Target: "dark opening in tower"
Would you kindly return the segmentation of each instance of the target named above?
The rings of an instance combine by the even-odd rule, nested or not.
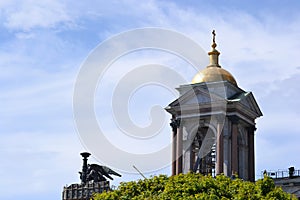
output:
[[[201,127],[203,128],[199,128],[196,134],[193,142],[192,145],[193,150],[192,151],[192,160],[193,172],[202,173],[200,174],[206,175],[210,175],[215,176],[216,151],[215,135],[214,134],[212,130],[207,127]]]

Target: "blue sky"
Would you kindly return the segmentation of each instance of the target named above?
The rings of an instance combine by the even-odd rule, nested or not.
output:
[[[220,62],[222,66],[233,74],[242,89],[253,92],[260,106],[264,116],[257,121],[256,142],[256,173],[258,178],[261,171],[265,169],[286,169],[293,165],[300,169],[300,161],[296,155],[299,150],[300,131],[297,125],[300,123],[300,84],[300,16],[299,12],[300,2],[296,0],[286,1],[242,1],[234,0],[213,2],[207,1],[134,1],[95,1],[45,0],[41,1],[27,0],[0,1],[0,4],[0,125],[0,199],[60,199],[63,185],[78,182],[77,172],[81,166],[80,152],[85,150],[77,134],[73,117],[72,102],[74,86],[79,69],[91,51],[102,42],[116,34],[136,28],[157,27],[169,29],[183,33],[195,41],[206,51],[210,50],[211,30],[216,28],[218,49],[221,53]],[[185,62],[173,55],[158,51],[146,51],[124,57],[114,64],[102,81],[107,86],[99,90],[96,96],[99,100],[95,106],[101,110],[96,111],[100,121],[104,119],[106,134],[117,131],[116,126],[110,119],[106,121],[106,110],[110,100],[102,97],[111,95],[114,84],[108,81],[118,81],[122,75],[136,66],[155,62],[170,66],[184,76],[186,80],[191,80],[196,72]],[[144,88],[129,105],[129,112],[137,124],[147,124],[149,120],[149,110],[152,105],[158,104],[163,107],[177,97],[157,86],[153,88]],[[165,141],[148,146],[144,151],[152,151],[169,142],[170,131],[166,120],[166,126],[158,139]],[[124,177],[112,183],[140,178],[140,176],[124,173]],[[146,174],[148,176],[160,173],[169,173],[169,167]],[[129,151],[143,150],[139,146],[123,145]],[[157,96],[146,96],[155,89]]]

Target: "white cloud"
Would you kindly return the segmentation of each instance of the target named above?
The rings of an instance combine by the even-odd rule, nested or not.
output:
[[[2,5],[1,9],[3,14],[5,18],[5,26],[10,29],[16,30],[20,30],[29,31],[33,28],[39,27],[44,28],[54,28],[58,25],[62,24],[66,25],[68,24],[72,24],[72,20],[67,12],[67,7],[61,1],[53,0],[33,1],[35,0],[16,0],[9,3]]]

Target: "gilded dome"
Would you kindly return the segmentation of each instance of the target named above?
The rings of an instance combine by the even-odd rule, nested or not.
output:
[[[229,81],[227,82],[229,82],[237,86],[237,83],[234,77],[226,70],[219,67],[213,66],[215,67],[209,66],[208,67],[202,70],[195,75],[192,81],[193,84],[197,83],[208,82]]]
[[[224,69],[222,69],[218,62],[218,58],[220,54],[220,52],[215,49],[217,45],[215,42],[215,31],[212,32],[213,36],[213,40],[212,49],[208,54],[210,58],[210,64],[204,69],[197,73],[194,77],[192,81],[192,84],[206,82],[210,82],[227,81],[237,86],[237,83],[235,79],[229,72]]]

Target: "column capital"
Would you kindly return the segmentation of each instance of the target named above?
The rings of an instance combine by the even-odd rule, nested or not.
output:
[[[247,127],[248,131],[253,133],[254,135],[254,133],[257,129],[255,125],[250,125],[252,126]]]
[[[180,126],[180,119],[176,119],[172,118],[171,121],[170,125],[172,128],[173,132],[176,132],[177,131],[177,127],[178,129]]]

